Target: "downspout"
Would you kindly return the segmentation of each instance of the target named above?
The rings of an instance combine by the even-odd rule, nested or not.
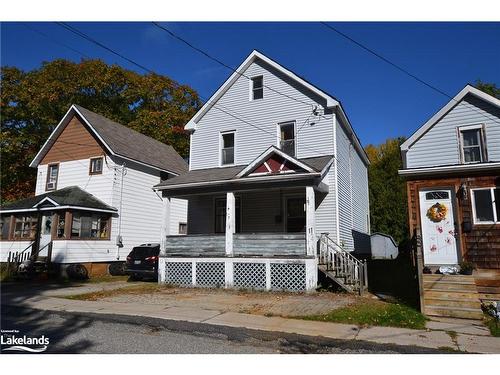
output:
[[[125,163],[123,163],[120,168],[121,172],[120,194],[119,208],[118,229],[118,234],[116,240],[117,251],[116,252],[116,259],[119,260],[120,258],[120,248],[123,247],[123,242],[121,234],[122,217],[122,213],[123,191],[123,185],[124,177],[126,174],[126,170]]]
[[[335,170],[334,174],[335,194],[335,200],[336,222],[336,238],[337,244],[340,244],[340,225],[339,221],[340,217],[339,210],[339,199],[338,195],[339,191],[338,182],[338,159],[337,136],[337,121],[335,113],[333,116],[333,120],[334,154],[334,166]]]

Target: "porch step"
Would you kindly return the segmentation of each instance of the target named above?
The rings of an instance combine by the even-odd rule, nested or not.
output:
[[[433,274],[424,274],[423,276],[423,280],[426,281],[446,281],[463,282],[467,282],[474,283],[475,281],[474,276],[470,275],[453,275]]]
[[[430,281],[424,280],[423,287],[424,285],[424,290],[449,290],[465,292],[466,291],[477,292],[477,287],[472,279],[472,283],[468,281],[464,282],[465,281]]]
[[[448,290],[446,289],[441,290],[439,289],[434,289],[430,290],[424,290],[424,298],[438,298],[451,299],[466,300],[464,299],[473,300],[478,300],[478,293],[474,292],[464,291],[466,292]]]
[[[452,299],[444,297],[429,297],[426,295],[424,300],[425,302],[425,306],[435,306],[458,307],[462,307],[467,308],[480,309],[481,307],[480,303],[478,298],[454,298]]]
[[[436,305],[425,305],[425,314],[431,316],[448,317],[468,319],[474,319],[479,320],[483,318],[483,314],[481,310],[477,308],[457,307],[453,307]]]

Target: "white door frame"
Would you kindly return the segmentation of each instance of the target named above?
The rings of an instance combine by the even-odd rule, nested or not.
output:
[[[423,201],[421,198],[421,193],[426,193],[434,191],[448,191],[450,194],[450,200],[452,208],[453,218],[453,224],[455,233],[456,261],[457,265],[462,259],[459,234],[458,228],[460,224],[458,222],[458,213],[456,195],[454,186],[437,186],[435,187],[427,187],[419,189],[418,192],[419,203],[418,208],[418,212],[420,220],[420,224],[422,240],[422,246],[424,246],[425,242],[424,238],[425,234],[424,225],[423,226],[424,220],[422,216],[422,205]],[[424,265],[434,265],[434,263],[430,263],[426,261],[425,253],[425,249],[422,250]],[[455,262],[448,264],[455,264]]]

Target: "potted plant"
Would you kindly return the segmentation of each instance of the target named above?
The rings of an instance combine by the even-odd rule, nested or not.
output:
[[[469,262],[464,261],[460,263],[460,273],[464,275],[472,275],[473,271],[475,268],[473,264]]]

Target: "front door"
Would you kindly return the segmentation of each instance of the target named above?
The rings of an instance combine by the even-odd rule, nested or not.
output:
[[[453,200],[454,197],[452,189],[440,189],[436,190],[419,191],[420,205],[420,210],[422,233],[422,241],[424,260],[424,264],[429,265],[455,265],[458,263],[457,242],[455,235],[454,207]]]
[[[51,237],[53,221],[53,217],[52,213],[44,213],[41,217],[40,235],[39,248],[40,250],[45,246],[51,241],[52,237]],[[48,247],[46,247],[37,255],[42,256],[47,256],[48,252]]]
[[[305,232],[306,221],[305,204],[305,197],[294,197],[292,198],[286,198],[286,232]]]

